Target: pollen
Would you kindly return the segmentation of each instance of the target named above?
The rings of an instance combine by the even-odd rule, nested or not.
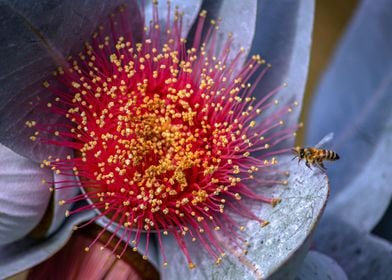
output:
[[[189,269],[193,269],[197,267],[196,266],[194,263],[191,262],[189,263],[188,264]]]

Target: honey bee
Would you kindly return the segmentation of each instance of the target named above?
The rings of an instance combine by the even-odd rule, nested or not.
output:
[[[292,151],[296,157],[292,159],[299,158],[298,165],[301,160],[305,160],[305,165],[311,169],[311,165],[318,167],[322,171],[326,172],[326,168],[323,163],[324,160],[334,161],[340,158],[338,154],[332,150],[320,149],[321,146],[330,141],[333,137],[333,133],[330,133],[324,137],[315,147],[305,147],[307,148],[297,147],[293,148]]]

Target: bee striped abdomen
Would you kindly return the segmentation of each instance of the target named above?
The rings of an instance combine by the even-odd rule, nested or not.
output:
[[[334,161],[339,159],[339,155],[335,152],[330,150],[322,150],[323,154],[324,154],[324,158],[327,160]]]

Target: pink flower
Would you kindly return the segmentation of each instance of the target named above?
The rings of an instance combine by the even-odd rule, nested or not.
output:
[[[178,9],[170,9],[163,15],[154,3],[150,22],[145,20],[144,7],[140,11],[135,1],[130,1],[129,7],[122,7],[101,26],[79,53],[65,59],[48,39],[43,41],[58,65],[53,77],[47,78],[43,85],[44,93],[27,100],[32,111],[50,118],[26,116],[22,119],[29,131],[31,143],[23,146],[5,141],[9,147],[35,160],[52,151],[40,164],[43,170],[36,173],[48,172],[43,181],[45,189],[49,186],[60,206],[55,208],[54,216],[65,212],[68,219],[53,236],[63,220],[55,218],[50,228],[47,241],[53,253],[64,244],[71,226],[78,230],[96,222],[103,228],[84,248],[91,252],[99,244],[121,257],[126,257],[129,248],[140,252],[146,260],[158,248],[163,266],[172,263],[171,253],[166,254],[168,239],[173,237],[191,269],[200,262],[191,253],[196,247],[207,253],[209,261],[219,263],[226,252],[246,251],[248,246],[247,233],[243,231],[248,221],[253,220],[264,226],[269,223],[259,213],[261,205],[268,204],[274,206],[280,202],[280,197],[265,195],[266,190],[276,184],[286,184],[287,170],[278,161],[278,157],[290,150],[294,130],[293,117],[286,123],[286,119],[297,103],[285,98],[278,100],[276,95],[285,85],[274,78],[268,80],[266,89],[260,92],[260,85],[271,66],[258,55],[253,55],[245,64],[247,50],[238,47],[238,36],[228,35],[226,40],[222,40],[222,34],[218,32],[220,20],[208,22],[206,11],[201,12],[198,20],[187,39],[183,38],[184,17]],[[36,226],[42,215],[33,222],[38,229],[42,229],[42,223]],[[106,243],[101,240],[109,231],[111,235]],[[5,266],[0,266],[9,268],[12,263],[7,261]],[[109,246],[115,240],[114,246]]]
[[[83,193],[70,199],[60,201],[60,205],[88,200],[90,204],[68,211],[66,215],[93,209],[100,213],[88,223],[105,216],[109,220],[96,239],[86,247],[87,251],[110,226],[114,227],[113,236],[122,228],[121,240],[125,242],[125,246],[119,241],[114,250],[121,258],[130,242],[138,249],[141,234],[146,233],[147,239],[144,250],[146,260],[151,232],[156,234],[165,266],[167,262],[162,243],[162,235],[174,235],[191,268],[195,266],[189,254],[185,238],[197,242],[219,263],[226,249],[215,232],[221,232],[235,247],[245,247],[246,240],[239,232],[242,223],[236,217],[258,220],[262,226],[268,223],[252,213],[252,207],[262,202],[274,205],[279,202],[279,198],[269,198],[258,194],[258,188],[264,188],[276,182],[276,176],[284,172],[273,167],[277,162],[275,156],[287,152],[287,149],[275,149],[282,141],[292,136],[295,127],[284,128],[284,116],[293,109],[287,105],[270,110],[279,103],[273,99],[276,89],[259,100],[254,97],[254,87],[270,67],[256,54],[236,72],[237,64],[245,52],[231,53],[232,39],[230,35],[222,49],[216,47],[217,23],[212,21],[205,36],[201,35],[205,25],[206,11],[201,11],[191,47],[186,48],[186,40],[181,37],[182,16],[177,10],[173,17],[169,8],[167,26],[160,26],[157,6],[154,4],[152,21],[143,33],[139,34],[133,29],[125,8],[120,8],[118,15],[113,15],[107,29],[102,25],[77,58],[69,58],[67,63],[58,69],[53,80],[43,82],[44,86],[55,95],[55,100],[46,104],[49,110],[65,120],[57,124],[37,123],[32,119],[25,124],[38,129],[30,139],[69,148],[75,151],[75,156],[69,154],[62,158],[49,157],[42,162],[42,167],[50,168],[58,174],[80,178],[80,185],[69,179],[54,182],[56,188],[82,188]]]

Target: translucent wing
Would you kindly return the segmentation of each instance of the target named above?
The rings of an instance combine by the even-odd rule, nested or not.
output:
[[[334,134],[335,133],[331,132],[329,133],[320,140],[319,143],[318,143],[314,146],[317,148],[319,148],[328,142],[329,142],[333,139],[334,135]]]

